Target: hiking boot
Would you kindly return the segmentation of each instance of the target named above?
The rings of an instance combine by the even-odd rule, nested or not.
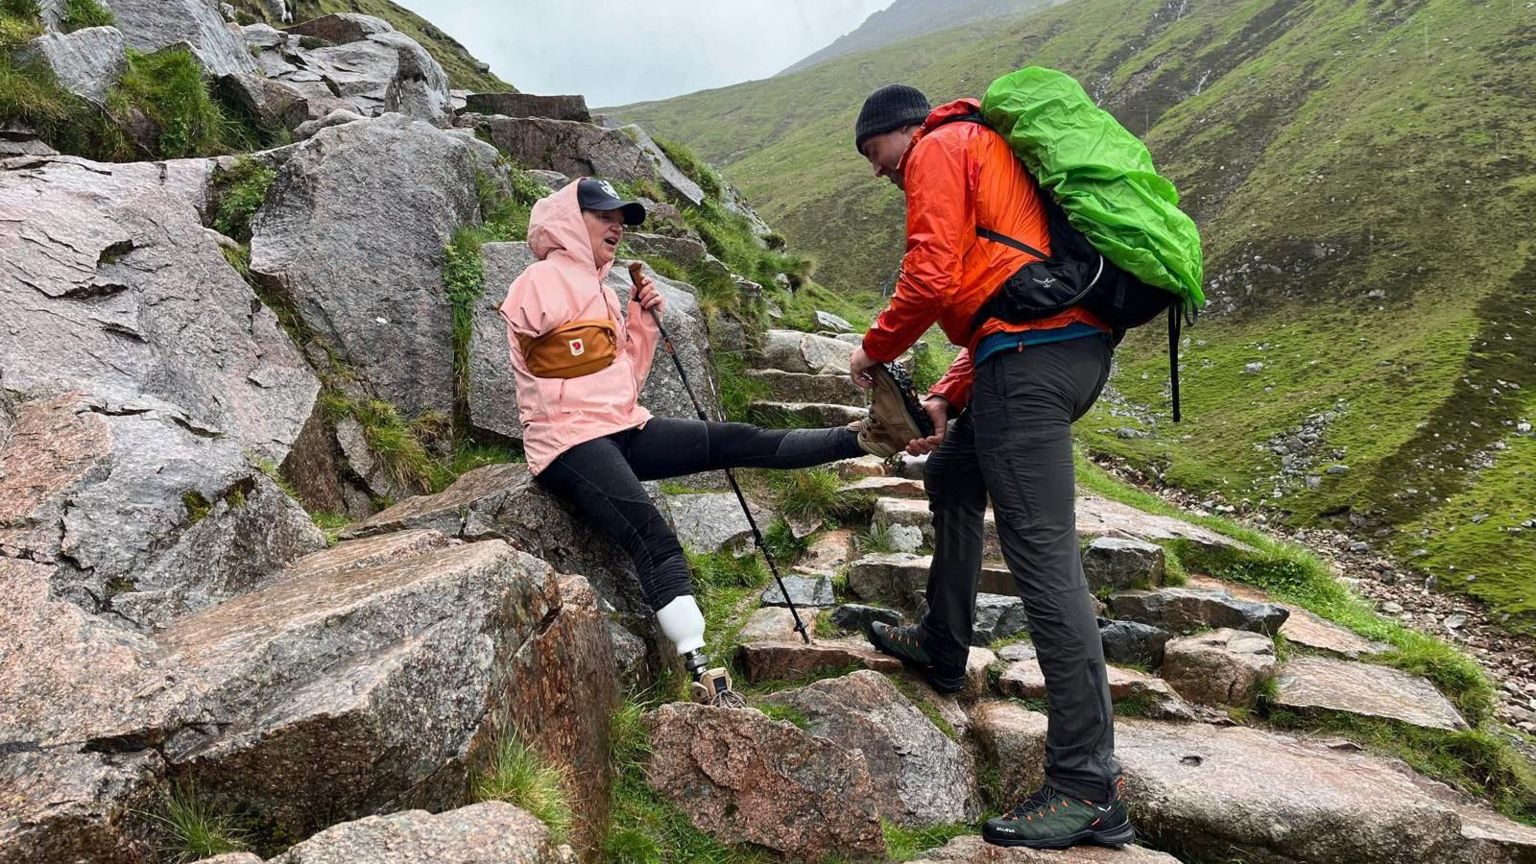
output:
[[[1081,844],[1094,844],[1119,848],[1132,843],[1136,836],[1119,795],[1107,802],[1097,803],[1067,796],[1047,784],[1005,815],[988,820],[983,827],[983,840],[993,845],[1042,849],[1062,849]]]
[[[912,439],[925,438],[934,434],[932,422],[919,400],[909,376],[901,367],[893,364],[879,364],[868,369],[873,381],[868,419],[850,424],[849,428],[857,433],[859,446],[866,452],[881,458],[886,458],[903,451]]]
[[[870,642],[877,651],[895,657],[908,666],[920,672],[934,689],[941,694],[959,693],[964,687],[965,679],[963,667],[952,669],[938,665],[922,643],[920,624],[897,627],[876,621],[870,624],[868,635]]]

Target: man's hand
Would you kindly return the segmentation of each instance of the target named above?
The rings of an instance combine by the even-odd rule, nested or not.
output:
[[[645,310],[654,312],[658,316],[662,314],[664,307],[664,300],[653,280],[648,277],[644,277],[636,289],[634,298]]]
[[[908,444],[906,451],[909,455],[919,456],[931,453],[941,445],[946,435],[950,404],[944,397],[931,394],[923,398],[922,404],[933,424],[935,435],[926,438],[914,439]]]
[[[853,353],[850,359],[850,376],[855,384],[864,389],[870,389],[873,385],[873,379],[868,370],[879,364],[867,354],[861,345]]]

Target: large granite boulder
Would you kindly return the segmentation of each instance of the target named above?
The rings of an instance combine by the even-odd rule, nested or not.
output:
[[[486,115],[500,115],[508,117],[535,117],[575,122],[590,123],[592,118],[584,97],[580,95],[540,95],[512,92],[492,92],[488,93],[470,93],[465,98],[464,111]]]
[[[356,13],[323,15],[281,31],[261,24],[243,28],[244,39],[265,77],[292,87],[306,102],[309,120],[317,120],[344,106],[368,118],[394,112],[439,126],[450,125],[453,111],[446,72],[423,47],[379,18]]]
[[[248,51],[238,29],[224,20],[217,0],[110,0],[109,6],[115,20],[115,25],[126,37],[129,47],[145,53],[152,53],[166,47],[185,43],[197,58],[208,75],[213,78],[234,73],[255,73],[258,66]]]
[[[1114,849],[1090,846],[1079,846],[1059,851],[999,847],[987,843],[978,836],[971,835],[955,838],[943,847],[925,852],[911,864],[1178,864],[1179,860],[1167,854],[1137,846]]]
[[[767,696],[767,702],[792,707],[807,719],[807,731],[833,740],[845,749],[861,751],[876,792],[880,817],[902,825],[937,825],[971,821],[979,814],[974,777],[964,749],[940,730],[881,673],[862,670],[840,678],[830,679]]]
[[[522,440],[522,426],[518,411],[515,379],[510,364],[507,325],[498,312],[511,283],[535,261],[526,242],[486,244],[482,249],[486,278],[485,296],[474,303],[469,353],[469,415],[472,428],[514,440]],[[647,266],[645,273],[656,282],[665,300],[663,324],[671,337],[696,395],[711,417],[719,416],[720,407],[713,379],[714,374],[706,325],[690,286],[662,278]],[[697,418],[696,412],[663,345],[658,344],[646,384],[640,395],[640,404],[658,416]],[[631,286],[625,261],[618,261],[605,282],[618,295],[621,309],[627,311]]]
[[[127,69],[127,43],[121,31],[114,27],[101,26],[82,29],[68,34],[53,32],[44,34],[31,41],[22,52],[23,60],[41,61],[51,69],[59,85],[67,91],[98,105],[105,105],[108,92]]]
[[[74,392],[22,402],[14,428],[0,453],[0,553],[48,565],[51,596],[141,627],[161,624],[269,581],[290,561],[325,544],[305,513],[250,464],[236,437],[213,434],[176,407],[148,396],[116,402]]]
[[[885,851],[876,792],[862,757],[827,739],[807,733],[786,722],[774,722],[755,710],[722,710],[691,704],[668,704],[649,715],[651,752],[645,775],[653,789],[684,811],[693,826],[727,844],[750,843],[791,859],[818,860],[836,854],[859,857],[879,855]]]
[[[795,681],[853,667],[885,672],[899,672],[902,667],[898,659],[874,651],[867,641],[858,639],[840,640],[819,639],[812,644],[805,644],[795,635],[780,641],[751,642],[741,645],[737,654],[737,662],[747,682],[755,684],[767,681]]]
[[[1165,568],[1165,553],[1162,547],[1145,541],[1113,537],[1097,537],[1092,539],[1084,549],[1082,555],[1083,570],[1091,591],[1097,593],[1103,590],[1149,589],[1162,586]]]
[[[841,340],[793,330],[769,330],[758,367],[793,373],[810,374],[848,374],[850,358],[855,346]]]
[[[575,516],[566,503],[537,485],[523,464],[492,465],[465,474],[441,494],[409,498],[348,529],[343,535],[350,538],[379,536],[410,529],[430,529],[467,540],[501,539],[554,565],[559,572],[583,574],[606,600],[625,616],[650,620],[632,564],[619,546],[587,520]]]
[[[548,828],[532,815],[512,805],[500,802],[485,802],[436,814],[415,810],[370,817],[330,827],[271,860],[269,864],[485,864],[562,864],[564,859],[550,842]]]
[[[214,237],[201,226],[215,163],[210,160],[181,160],[157,165],[105,165],[61,156],[0,173],[0,273],[0,364],[7,389],[20,393],[78,390],[105,402],[101,414],[126,416],[151,410],[149,401],[194,436],[280,464],[309,416],[320,384],[289,339],[224,257]]]
[[[980,762],[978,769],[982,773],[992,772],[996,778],[994,792],[1000,799],[987,802],[993,809],[1003,811],[1017,804],[1043,784],[1044,747],[1048,721],[1046,714],[1029,709],[1016,701],[982,700],[971,709],[973,735],[977,743]]]
[[[380,119],[328,128],[293,148],[252,224],[251,271],[292,304],[311,332],[378,394],[410,418],[432,410],[451,414],[454,399],[452,313],[443,282],[444,248],[456,230],[481,219],[477,182],[497,175],[495,150],[480,142],[393,114]]]

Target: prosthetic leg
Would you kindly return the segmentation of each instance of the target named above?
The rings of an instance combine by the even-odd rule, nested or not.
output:
[[[691,697],[694,702],[715,707],[746,708],[746,701],[733,690],[728,672],[723,666],[710,668],[709,658],[703,653],[705,624],[701,611],[692,595],[680,595],[656,612],[658,621],[665,635],[676,647],[692,680]]]

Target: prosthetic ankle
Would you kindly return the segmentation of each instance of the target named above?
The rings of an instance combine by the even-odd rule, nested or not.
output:
[[[658,621],[664,633],[684,658],[684,665],[693,681],[691,690],[694,701],[719,707],[743,707],[746,703],[732,689],[729,675],[724,667],[710,668],[708,657],[703,653],[705,622],[694,598],[690,595],[680,595],[657,612]]]

